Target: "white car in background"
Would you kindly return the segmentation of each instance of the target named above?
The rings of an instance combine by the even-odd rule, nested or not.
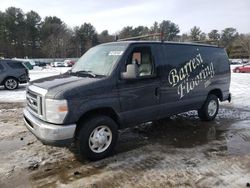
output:
[[[53,63],[54,67],[65,67],[64,62],[55,62]]]
[[[64,61],[64,66],[67,67],[72,67],[75,63],[75,61],[67,59]]]

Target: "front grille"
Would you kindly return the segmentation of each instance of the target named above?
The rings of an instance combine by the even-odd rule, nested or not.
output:
[[[38,94],[31,91],[32,90],[27,90],[26,96],[27,104],[32,111],[36,114],[40,116],[44,115],[43,114],[42,103],[42,96],[41,96]]]

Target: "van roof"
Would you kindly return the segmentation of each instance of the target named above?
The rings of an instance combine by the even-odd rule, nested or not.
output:
[[[132,44],[171,44],[186,45],[201,46],[210,47],[221,48],[223,47],[219,47],[216,45],[203,44],[199,43],[185,42],[181,42],[165,41],[164,42],[158,41],[119,41],[115,42],[105,43],[102,45],[109,44],[129,44],[127,45]]]

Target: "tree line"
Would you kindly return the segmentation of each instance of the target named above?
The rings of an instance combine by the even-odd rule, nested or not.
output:
[[[188,42],[198,42],[218,45],[226,48],[226,49],[230,58],[250,58],[250,34],[239,34],[235,28],[228,27],[221,31],[215,29],[210,31],[209,33],[202,32],[200,28],[196,26],[192,27],[188,33],[180,34],[180,30],[178,25],[168,20],[164,20],[160,23],[154,22],[151,27],[141,26],[136,27],[128,26],[122,28],[116,35],[112,34],[109,34],[108,30],[105,30],[100,33],[97,32],[94,26],[90,23],[85,23],[72,29],[67,26],[60,18],[53,16],[49,16],[42,19],[38,13],[34,11],[30,11],[25,14],[20,8],[10,7],[3,12],[0,11],[0,57],[11,58],[15,57],[24,58],[26,57],[31,58],[60,58],[79,57],[91,47],[101,43],[110,42],[115,40],[115,38],[126,38],[147,35],[155,33],[162,33],[163,39],[167,41]],[[143,40],[160,40],[160,36],[149,36],[151,37],[140,39]]]

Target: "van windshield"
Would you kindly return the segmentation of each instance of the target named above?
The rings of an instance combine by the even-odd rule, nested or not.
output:
[[[120,57],[121,57],[127,46],[127,44],[115,44],[111,45],[102,45],[94,47],[87,51],[77,62],[73,67],[71,71],[73,73],[89,73],[89,74],[106,76],[110,75],[113,70],[114,66]]]

